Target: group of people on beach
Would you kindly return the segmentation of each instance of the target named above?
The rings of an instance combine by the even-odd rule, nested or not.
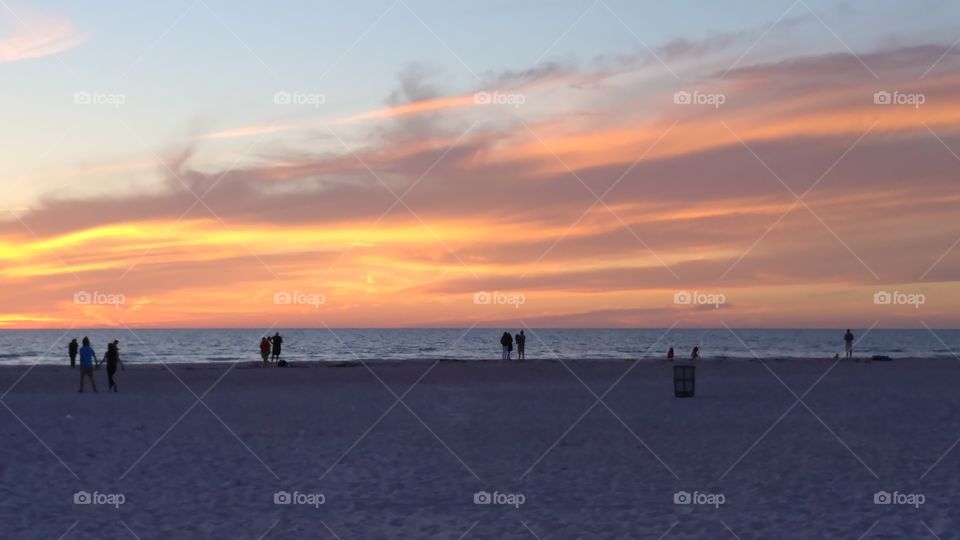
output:
[[[114,378],[118,367],[126,370],[120,358],[119,345],[119,340],[108,343],[107,350],[99,360],[88,337],[84,337],[81,344],[74,337],[68,345],[68,354],[70,358],[71,368],[75,368],[78,356],[80,363],[80,386],[78,392],[83,393],[85,378],[89,379],[94,392],[98,392],[93,375],[94,368],[98,369],[102,363],[107,363],[108,389],[118,393],[118,387]]]
[[[690,356],[691,360],[695,360],[699,358],[700,354],[700,350],[699,346],[694,346],[692,350]],[[671,346],[667,352],[667,360],[672,361],[675,356],[674,348]]]
[[[76,368],[78,356],[80,361],[80,392],[84,391],[84,379],[88,377],[95,393],[97,390],[92,371],[99,368],[101,364],[107,363],[108,389],[118,392],[118,388],[114,377],[118,368],[126,370],[120,358],[118,339],[109,343],[103,357],[99,360],[88,337],[84,337],[81,345],[75,338],[67,345],[71,368]],[[280,367],[286,367],[286,361],[281,359],[283,339],[277,331],[272,337],[263,336],[258,344],[264,366],[274,362]],[[500,339],[503,360],[512,360],[512,353],[516,344],[517,360],[525,360],[526,333],[522,330],[515,336],[505,330]],[[844,337],[846,359],[853,359],[854,336],[848,328]],[[700,356],[700,349],[698,345],[691,349],[690,360],[697,360]],[[666,355],[667,361],[672,361],[675,357],[674,347],[670,347]]]
[[[504,332],[501,337],[500,342],[502,350],[502,360],[512,360],[511,356],[513,351],[514,343],[516,343],[517,351],[517,360],[521,360],[525,359],[525,341],[526,337],[524,332],[522,329],[520,333],[513,336],[508,332]]]
[[[283,339],[277,331],[273,337],[262,337],[259,346],[262,359],[263,365],[267,365],[271,362],[276,362],[279,367],[284,367],[287,363],[280,358],[281,355]]]
[[[850,329],[847,329],[843,337],[844,342],[845,358],[848,359],[853,359],[854,349],[853,351],[855,338]],[[691,360],[695,360],[699,358],[700,354],[700,350],[699,346],[694,346],[690,356]],[[671,346],[667,352],[667,360],[672,361],[675,356],[674,348]],[[839,360],[840,356],[839,352],[834,358]]]

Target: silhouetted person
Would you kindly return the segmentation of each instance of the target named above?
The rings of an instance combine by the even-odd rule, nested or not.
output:
[[[280,333],[275,333],[271,340],[272,344],[272,356],[274,360],[279,360],[281,354],[281,350],[283,339],[279,334]]]
[[[80,387],[79,392],[83,393],[84,383],[84,376],[89,377],[94,392],[98,392],[97,391],[93,375],[93,371],[94,363],[97,357],[95,352],[91,345],[88,337],[84,337],[82,341],[82,346],[79,350],[81,376],[80,379]]]
[[[108,382],[108,390],[111,389],[115,392],[118,392],[118,388],[114,378],[118,366],[125,370],[121,360],[120,361],[119,347],[119,343],[116,339],[114,342],[108,344],[108,348],[101,362],[100,363],[106,362],[107,366]]]
[[[525,341],[526,337],[522,329],[519,334],[517,334],[515,338],[517,346],[518,360],[525,359]]]
[[[262,359],[264,364],[268,364],[271,350],[271,344],[267,337],[263,337],[260,342],[259,346]]]
[[[511,334],[508,332],[504,332],[500,340],[500,343],[502,347],[502,360],[510,360],[510,353],[512,349],[513,340]]]
[[[845,356],[847,360],[853,358],[853,351],[854,337],[849,328],[844,335],[845,349]]]
[[[70,364],[71,368],[76,368],[76,358],[78,353],[79,347],[77,340],[74,337],[68,345],[68,352],[70,360]]]
[[[673,347],[670,347],[667,353],[667,359],[671,361],[673,360],[675,355]]]
[[[700,355],[700,350],[699,346],[695,346],[692,350],[691,355],[691,359],[694,360],[698,359]]]

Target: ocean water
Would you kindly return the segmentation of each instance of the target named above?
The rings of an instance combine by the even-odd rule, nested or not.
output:
[[[843,330],[797,329],[733,329],[659,329],[527,329],[526,351],[529,359],[658,359],[664,357],[669,347],[674,347],[678,358],[688,358],[692,346],[700,345],[702,360],[723,359],[775,358],[818,359],[831,358],[843,350]],[[248,329],[116,329],[74,330],[66,333],[62,330],[0,330],[0,364],[68,364],[67,345],[71,338],[89,336],[98,355],[102,355],[108,341],[120,340],[123,361],[133,363],[227,362],[259,359],[259,342],[264,330]],[[289,361],[414,360],[454,359],[467,360],[500,359],[500,329],[463,329],[278,329],[284,338],[283,357]],[[954,357],[954,352],[960,354],[960,330],[873,330],[853,329],[855,336],[863,339],[856,346],[856,356],[886,355],[894,358],[915,357]]]

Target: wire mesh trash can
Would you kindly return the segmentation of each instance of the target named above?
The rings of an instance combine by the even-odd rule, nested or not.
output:
[[[675,397],[679,398],[694,397],[695,391],[695,366],[691,365],[676,365],[673,367],[674,373],[674,387]]]

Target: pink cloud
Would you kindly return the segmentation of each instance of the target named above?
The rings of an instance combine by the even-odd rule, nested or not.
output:
[[[22,6],[15,7],[7,7],[5,19],[6,25],[9,29],[0,39],[0,62],[10,62],[53,55],[72,48],[86,41],[90,35],[78,31],[72,21],[62,16],[44,13]]]

